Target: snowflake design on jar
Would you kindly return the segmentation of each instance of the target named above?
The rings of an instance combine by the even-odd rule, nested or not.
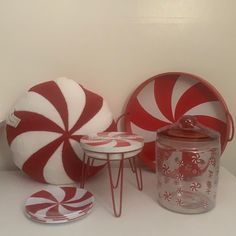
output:
[[[212,156],[209,161],[211,165],[215,167],[216,165],[216,160],[214,156]]]
[[[184,191],[183,190],[180,186],[178,189],[177,187],[177,195],[182,195]]]
[[[208,170],[208,178],[212,178],[213,176],[213,171],[212,170]]]
[[[192,183],[191,183],[190,187],[191,191],[196,192],[197,191],[201,188],[201,184],[198,182],[194,182]]]
[[[195,168],[194,167],[191,171],[191,172],[193,175],[197,175],[199,172],[199,170]]]
[[[207,207],[208,209],[209,203],[207,201],[203,201],[201,205],[202,207],[206,209]]]
[[[180,167],[184,166],[184,164],[183,160],[178,160],[177,163],[178,166]]]
[[[178,206],[182,206],[183,204],[183,202],[181,198],[178,198],[177,197],[176,202]]]
[[[176,180],[179,181],[183,181],[184,177],[183,174],[179,173],[176,175]]]
[[[211,155],[210,160],[209,160],[211,165],[215,167],[216,165],[217,150],[216,148],[213,148],[209,151],[211,151]]]
[[[164,163],[162,166],[162,172],[166,175],[168,175],[170,172],[170,167],[166,164]]]
[[[208,188],[211,188],[212,186],[212,182],[211,181],[207,181],[207,183],[206,183]]]
[[[193,162],[191,163],[198,164],[199,164],[203,162],[203,160],[201,159],[199,154],[198,153],[193,155],[191,161]]]
[[[207,194],[209,195],[211,193],[211,189],[207,188],[206,191]]]
[[[172,194],[169,192],[165,191],[165,193],[163,195],[165,200],[170,201],[172,198]]]

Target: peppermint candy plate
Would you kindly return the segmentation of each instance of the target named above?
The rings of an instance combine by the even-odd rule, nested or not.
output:
[[[92,194],[86,190],[74,187],[58,187],[54,186],[46,189],[41,190],[33,194],[26,200],[25,205],[25,212],[27,216],[34,220],[42,221],[46,223],[60,223],[67,222],[73,220],[78,219],[83,216],[84,216],[90,212],[94,204],[94,198]]]
[[[34,221],[39,223],[56,224],[71,222],[78,220],[80,220],[84,218],[84,217],[91,212],[91,209],[88,209],[88,211],[75,217],[65,218],[67,217],[63,218],[48,218],[36,216],[30,214],[26,212],[25,213],[26,216],[30,219]]]
[[[124,122],[126,131],[135,133],[144,137],[144,147],[140,157],[144,164],[150,169],[154,171],[156,167],[155,160],[155,148],[156,132],[158,129],[176,122],[182,115],[191,115],[196,116],[199,122],[208,127],[220,133],[221,137],[221,152],[223,153],[228,141],[233,140],[234,130],[233,121],[226,104],[224,100],[217,90],[208,82],[195,75],[179,72],[170,72],[155,76],[147,80],[136,89],[128,102],[125,112]]]

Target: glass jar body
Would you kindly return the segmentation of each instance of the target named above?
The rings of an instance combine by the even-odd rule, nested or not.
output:
[[[215,140],[206,142],[184,142],[180,140],[174,140],[163,138],[157,134],[156,149],[156,161],[157,167],[156,171],[157,179],[158,203],[168,209],[180,213],[193,214],[206,212],[212,209],[215,205],[218,181],[219,169],[219,163],[220,149],[219,140]]]

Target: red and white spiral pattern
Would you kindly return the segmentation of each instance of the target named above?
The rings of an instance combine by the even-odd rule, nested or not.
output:
[[[142,148],[144,143],[144,138],[139,135],[134,134],[126,132],[103,132],[93,135],[88,135],[81,138],[81,145],[86,151],[86,153],[93,157],[100,159],[102,159],[107,158],[106,153],[111,153],[110,157],[113,159],[120,159],[122,155],[114,155],[116,154],[125,153],[124,156],[126,158],[131,157],[135,155],[140,152]],[[100,154],[104,152],[105,155]]]
[[[90,211],[93,206],[94,202],[94,198],[92,194],[86,190],[74,187],[54,187],[56,186],[43,190],[39,191],[30,196],[26,201],[25,206],[25,211],[27,215],[33,219],[38,220],[45,221],[49,223],[55,221],[65,222],[71,220],[73,220],[85,215]]]
[[[193,115],[197,117],[198,121],[206,126],[219,132],[221,136],[221,141],[222,151],[223,151],[228,141],[229,129],[230,129],[226,115],[227,109],[226,105],[219,93],[209,84],[205,81],[195,76],[184,73],[173,73],[175,72],[158,75],[146,81],[138,87],[132,96],[126,108],[127,117],[125,119],[126,130],[143,136],[145,141],[144,149],[141,158],[143,161],[150,169],[155,170],[155,148],[156,130],[160,128],[176,122],[182,115]]]
[[[20,121],[16,128],[8,124],[6,129],[8,142],[12,151],[15,164],[27,174],[38,181],[56,184],[62,184],[69,183],[80,180],[83,152],[79,144],[80,139],[82,136],[92,132],[110,131],[115,130],[115,126],[112,115],[107,104],[102,97],[84,88],[74,81],[66,78],[58,78],[60,79],[39,84],[31,88],[19,102],[15,105],[14,114]],[[103,167],[94,165],[91,169],[93,175]]]

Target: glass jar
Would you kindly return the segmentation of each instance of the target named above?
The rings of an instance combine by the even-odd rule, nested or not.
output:
[[[183,116],[177,123],[161,129],[157,131],[156,150],[157,178],[158,201],[163,207],[176,212],[191,214],[200,213],[208,211],[215,206],[215,202],[217,189],[219,169],[220,145],[220,138],[218,133],[200,124],[194,116]]]

